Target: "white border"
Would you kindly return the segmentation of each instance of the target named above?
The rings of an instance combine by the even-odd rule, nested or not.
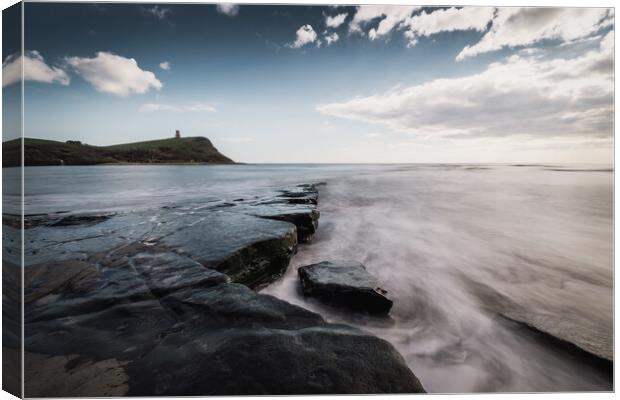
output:
[[[537,1],[527,0],[523,1],[507,0],[479,0],[471,2],[461,2],[454,4],[436,0],[426,0],[422,2],[412,1],[364,0],[366,1],[344,0],[331,1],[325,0],[300,1],[296,0],[271,0],[267,1],[253,0],[243,0],[238,4],[296,4],[307,5],[311,4],[324,5],[338,4],[345,5],[372,4],[410,4],[435,5],[439,6],[446,5],[512,6],[544,6],[567,7],[615,7],[614,1],[603,1],[599,0],[591,1],[551,0]],[[533,393],[517,393],[513,394],[474,394],[428,395],[440,399],[457,397],[464,400],[485,399],[503,399],[516,400],[517,398],[558,400],[563,399],[596,400],[616,397],[615,393],[547,393],[543,394]],[[218,2],[211,1],[189,0],[135,0],[131,1],[115,0],[102,1],[102,3],[144,3],[148,4],[157,3],[194,3],[213,4]],[[615,189],[617,185],[617,177],[614,171],[614,294],[617,283],[615,269],[618,256],[615,250],[619,241],[615,235],[615,227],[616,217],[615,212],[618,200],[615,194]],[[360,396],[304,396],[302,397],[330,400],[345,400],[359,399]],[[225,397],[225,399],[237,400],[260,399],[277,399],[282,398],[277,396],[248,396],[244,397]],[[381,395],[372,397],[382,400],[412,398],[421,395]],[[616,314],[618,307],[618,298],[614,296],[614,344],[616,334],[618,330]],[[18,2],[13,0],[2,0],[2,10]],[[6,392],[0,391],[0,400],[16,399]],[[87,2],[72,0],[47,0],[47,2]],[[22,106],[22,135],[25,130],[24,119],[24,111]],[[618,379],[618,371],[614,367],[614,386]],[[618,110],[614,109],[614,139],[615,137],[615,122]],[[0,44],[2,39],[2,23],[0,18]],[[22,80],[22,105],[24,101],[24,89]],[[184,397],[166,397],[170,399],[184,399]],[[614,65],[614,74],[617,74],[617,65]],[[0,97],[0,119],[2,115],[1,102]],[[615,166],[615,143],[614,145],[614,170]],[[22,13],[22,36],[23,32],[23,11]],[[22,41],[22,54],[24,50],[24,41]],[[22,172],[22,194],[24,189]],[[27,2],[36,2],[39,0],[30,0]],[[24,245],[22,229],[22,246]],[[23,198],[22,200],[22,214],[23,212]]]

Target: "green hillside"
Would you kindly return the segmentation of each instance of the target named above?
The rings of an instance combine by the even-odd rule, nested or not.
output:
[[[61,142],[41,139],[25,138],[24,145],[25,165],[30,166],[59,165],[87,165],[128,163],[161,164],[186,163],[209,164],[234,164],[234,161],[223,155],[214,147],[210,140],[204,137],[187,137],[185,138],[173,138],[107,146],[93,146],[74,141]],[[19,139],[3,142],[3,167],[19,166],[21,150]]]

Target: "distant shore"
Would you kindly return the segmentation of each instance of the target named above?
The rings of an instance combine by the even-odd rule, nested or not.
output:
[[[24,166],[113,165],[203,165],[236,164],[233,160],[220,153],[213,145],[210,140],[204,137],[182,137],[131,143],[109,146],[93,146],[76,141],[63,142],[30,138],[23,138],[23,162]],[[18,167],[22,165],[22,143],[20,139],[3,142],[3,167]]]

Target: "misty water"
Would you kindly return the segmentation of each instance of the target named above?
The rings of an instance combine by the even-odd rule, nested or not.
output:
[[[518,166],[506,165],[239,165],[231,166],[146,166],[26,167],[26,214],[55,212],[128,211],[199,199],[231,200],[238,197],[253,196],[292,184],[321,181],[319,207],[321,214],[318,232],[312,244],[300,246],[284,277],[261,291],[322,314],[328,321],[350,323],[385,339],[394,344],[428,392],[612,390],[610,376],[595,364],[515,321],[521,321],[608,359],[613,355],[613,174],[611,166],[555,165]],[[362,262],[378,279],[394,303],[389,319],[357,316],[304,298],[298,290],[297,267],[329,259],[353,259]]]

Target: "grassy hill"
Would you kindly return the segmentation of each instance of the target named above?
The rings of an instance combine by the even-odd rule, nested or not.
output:
[[[109,146],[93,146],[74,141],[62,142],[48,140],[28,138],[24,139],[25,166],[62,165],[85,165],[131,163],[153,163],[158,164],[177,163],[222,164],[234,164],[234,161],[223,155],[214,147],[210,140],[204,137],[185,137],[139,142]],[[4,142],[2,146],[3,156],[3,167],[20,166],[20,141],[16,140]]]

